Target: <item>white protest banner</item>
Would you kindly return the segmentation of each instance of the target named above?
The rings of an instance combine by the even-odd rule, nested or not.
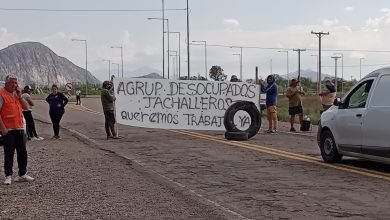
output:
[[[159,79],[127,78],[115,78],[114,83],[116,102],[116,114],[117,122],[121,124],[140,127],[154,128],[173,129],[212,130],[225,130],[223,123],[223,118],[226,110],[233,102],[241,100],[246,101],[253,101],[259,110],[259,86],[254,84],[240,83],[201,81],[191,81]],[[248,127],[250,123],[249,116],[246,112],[238,114],[237,126],[242,127]]]

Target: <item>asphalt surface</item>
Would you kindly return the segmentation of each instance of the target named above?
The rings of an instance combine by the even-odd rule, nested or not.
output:
[[[204,209],[204,204],[208,209],[208,214],[203,216],[175,214],[171,219],[337,219],[387,219],[389,215],[390,195],[388,191],[390,180],[390,165],[347,158],[340,164],[331,165],[322,163],[315,137],[315,130],[305,133],[293,133],[287,132],[289,126],[281,122],[278,134],[266,134],[262,132],[246,142],[227,141],[223,139],[223,132],[201,132],[170,130],[148,129],[119,125],[119,133],[123,138],[119,140],[106,140],[104,130],[104,120],[99,99],[83,99],[83,106],[76,106],[70,103],[61,124],[70,131],[70,137],[77,137],[75,144],[97,150],[102,149],[111,153],[119,161],[126,161],[133,165],[123,166],[137,171],[147,182],[176,192],[175,196],[187,198],[192,207]],[[48,120],[47,104],[39,100],[33,115],[40,120]],[[172,209],[187,210],[189,207],[173,204]],[[148,216],[149,209],[145,208],[140,211],[140,216]],[[151,201],[152,197],[144,196],[145,201]],[[150,219],[156,219],[155,215],[151,214]],[[76,218],[88,217],[88,215],[81,215]]]

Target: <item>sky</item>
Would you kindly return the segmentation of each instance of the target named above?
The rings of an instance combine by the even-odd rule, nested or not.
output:
[[[390,0],[322,0],[189,0],[190,75],[205,75],[205,59],[209,70],[214,65],[221,66],[229,77],[234,74],[240,76],[240,57],[242,57],[242,74],[244,79],[253,78],[258,65],[260,76],[264,78],[270,73],[283,75],[287,74],[287,60],[290,73],[298,70],[298,53],[292,49],[307,49],[301,52],[301,69],[317,70],[318,37],[310,32],[330,32],[322,37],[322,73],[333,75],[335,71],[335,61],[331,56],[339,56],[341,52],[344,60],[338,59],[338,77],[343,71],[344,79],[360,79],[360,70],[363,76],[371,71],[390,65]],[[80,67],[85,68],[85,47],[83,42],[72,41],[71,39],[87,39],[88,51],[88,70],[100,80],[106,80],[108,76],[108,61],[102,60],[110,60],[114,63],[121,63],[121,50],[111,46],[123,46],[124,77],[132,77],[140,75],[143,69],[154,69],[162,74],[162,58],[163,54],[162,43],[162,13],[162,0],[69,0],[65,1],[53,0],[0,0],[0,50],[11,44],[28,41],[40,42],[47,46],[60,56],[65,57]],[[165,0],[165,18],[169,20],[169,32],[180,32],[180,75],[187,75],[187,27],[186,0]],[[179,51],[179,33],[170,33],[169,50]],[[170,58],[170,79],[175,78],[179,72],[174,63],[175,57],[172,51]],[[168,76],[168,59],[165,55],[165,76]],[[118,72],[118,65],[111,64],[111,73]],[[206,49],[203,43],[196,43],[191,41],[206,41]],[[167,50],[167,35],[165,35],[165,50]],[[45,11],[23,9],[50,9]],[[240,49],[230,46],[242,47],[242,55]],[[146,18],[159,18],[151,21]],[[207,53],[207,60],[205,55],[205,48]]]

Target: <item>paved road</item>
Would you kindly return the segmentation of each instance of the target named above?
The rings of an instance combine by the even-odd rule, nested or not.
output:
[[[388,190],[390,181],[390,165],[348,158],[341,164],[332,165],[326,164],[321,161],[315,138],[314,132],[294,134],[287,132],[281,132],[277,134],[260,134],[246,142],[227,141],[223,139],[223,132],[201,132],[136,128],[127,126],[118,126],[122,140],[105,140],[103,121],[99,99],[83,99],[83,106],[68,105],[62,124],[88,138],[98,145],[140,165],[144,171],[157,178],[163,179],[173,187],[189,192],[195,197],[201,198],[211,206],[215,207],[238,218],[259,219],[279,218],[294,219],[385,219],[389,217],[390,194]],[[36,118],[47,120],[47,106],[42,100],[35,109]],[[288,129],[281,125],[282,130]]]

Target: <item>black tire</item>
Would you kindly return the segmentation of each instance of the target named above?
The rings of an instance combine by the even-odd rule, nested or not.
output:
[[[228,140],[240,141],[244,141],[248,140],[248,133],[246,132],[225,132],[225,138]]]
[[[326,130],[321,133],[320,144],[320,149],[323,160],[328,163],[337,163],[341,161],[342,157],[342,155],[338,152],[335,141],[333,135],[330,130]]]
[[[260,129],[261,125],[261,116],[259,111],[255,105],[254,103],[247,101],[238,101],[240,102],[236,102],[229,107],[226,111],[224,117],[224,125],[227,132],[244,132],[248,133],[248,138],[250,138],[256,135]],[[244,131],[238,129],[234,123],[234,115],[240,110],[244,111],[248,113],[251,119],[251,123],[249,127],[249,128]]]

